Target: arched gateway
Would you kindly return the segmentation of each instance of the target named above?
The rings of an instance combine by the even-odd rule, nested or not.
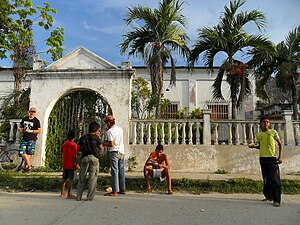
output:
[[[124,130],[124,142],[126,149],[129,149],[129,132],[130,104],[131,81],[134,70],[124,67],[118,68],[90,51],[83,47],[79,47],[64,57],[44,68],[31,71],[26,74],[31,77],[31,92],[30,107],[38,107],[37,117],[41,120],[42,132],[37,142],[37,148],[42,150],[38,151],[33,159],[34,166],[44,166],[46,147],[46,138],[48,127],[48,118],[56,102],[63,96],[73,91],[84,90],[88,89],[97,92],[105,98],[109,104],[116,119],[117,124],[121,126]]]

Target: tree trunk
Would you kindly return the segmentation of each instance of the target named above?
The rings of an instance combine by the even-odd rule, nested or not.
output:
[[[294,120],[298,120],[298,106],[297,102],[298,104],[297,92],[297,88],[295,82],[293,82],[292,87],[292,94],[293,110],[293,118]]]
[[[16,93],[14,100],[15,105],[17,105],[18,104],[21,90],[21,82],[22,80],[25,76],[25,71],[23,67],[19,65],[15,66],[13,71],[14,75],[15,83],[14,87],[15,89],[15,95]]]

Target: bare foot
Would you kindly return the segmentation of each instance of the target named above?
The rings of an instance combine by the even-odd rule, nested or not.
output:
[[[168,191],[168,195],[173,195],[173,191],[171,190],[172,191]]]
[[[62,198],[66,198],[68,196],[65,194],[61,194],[60,197]]]
[[[148,187],[143,191],[146,193],[150,192],[150,187]]]
[[[70,199],[75,199],[77,197],[73,195],[68,195],[67,198]]]

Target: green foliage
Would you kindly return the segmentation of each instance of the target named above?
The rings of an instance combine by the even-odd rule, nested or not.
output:
[[[128,158],[128,171],[131,172],[132,171],[137,167],[138,163],[136,161],[136,156],[131,156],[129,157]]]
[[[155,107],[155,118],[159,118],[160,114],[160,102],[162,97],[163,81],[163,73],[166,65],[169,61],[172,67],[171,72],[171,83],[174,84],[176,79],[175,70],[175,61],[172,55],[175,51],[185,57],[188,55],[189,51],[186,42],[188,38],[184,30],[186,23],[185,18],[181,12],[183,3],[177,0],[172,1],[166,0],[162,0],[156,10],[154,9],[140,5],[129,7],[125,17],[125,20],[126,25],[131,25],[138,21],[139,26],[134,26],[132,30],[123,35],[123,43],[120,44],[122,55],[128,50],[128,55],[140,57],[144,59],[145,63],[149,70],[151,80],[152,96],[154,97]],[[143,23],[139,23],[140,20]]]
[[[154,107],[153,98],[150,93],[150,90],[148,85],[148,81],[142,78],[137,78],[132,81],[133,89],[131,93],[131,106],[133,117],[139,118],[140,119],[149,118]]]
[[[227,180],[201,180],[182,178],[184,179],[173,179],[172,184],[173,190],[180,192],[184,192],[192,194],[196,194],[216,192],[228,194],[233,193],[262,193],[262,181],[257,181],[246,178],[239,178]],[[28,191],[32,190],[49,191],[54,191],[58,192],[60,190],[61,182],[61,176],[51,176],[44,173],[33,172],[29,174],[25,174],[13,172],[6,172],[0,171],[0,189],[4,189],[7,191],[19,190]],[[281,182],[283,194],[300,194],[300,180],[290,180],[282,179]],[[142,178],[126,178],[126,189],[129,191],[143,192],[146,187],[146,181]],[[167,189],[167,181],[161,182],[157,179],[153,179],[151,182],[152,190],[164,193]],[[107,187],[111,186],[111,180],[110,176],[103,176],[98,179],[97,190],[103,190]],[[77,186],[77,180],[75,180],[73,185]]]
[[[14,92],[8,94],[0,99],[2,101],[1,108],[1,118],[6,119],[13,119],[20,118],[20,119],[27,115],[28,115],[30,96],[31,89],[29,87],[28,89],[20,91],[21,92],[13,91]],[[13,102],[14,98],[19,100],[17,102]]]
[[[75,91],[61,98],[55,105],[52,110],[48,120],[48,128],[46,146],[46,155],[45,168],[53,170],[62,170],[62,164],[61,166],[62,158],[61,147],[66,138],[66,134],[68,130],[74,130],[77,135],[77,142],[83,134],[87,133],[87,128],[89,123],[97,120],[101,124],[100,131],[104,130],[103,123],[100,122],[105,116],[111,113],[111,109],[106,101],[102,96],[95,92],[89,91]],[[104,154],[100,159],[101,171],[106,171],[109,166],[109,160],[106,160],[108,156]],[[104,134],[101,133],[103,140]],[[105,160],[101,161],[103,157]]]
[[[219,169],[214,173],[219,174],[226,174],[229,172],[223,169]]]
[[[192,49],[189,60],[188,59],[190,66],[194,66],[195,62],[198,61],[200,55],[204,54],[204,64],[210,68],[213,68],[215,59],[219,54],[221,52],[225,53],[226,57],[217,73],[217,76],[213,84],[213,97],[217,99],[224,99],[222,92],[222,83],[224,80],[224,76],[228,76],[226,80],[230,87],[230,96],[232,103],[232,119],[236,119],[237,113],[237,109],[241,107],[246,97],[251,94],[251,86],[247,71],[243,63],[234,59],[238,52],[244,51],[244,49],[251,49],[255,47],[260,47],[263,52],[268,52],[272,47],[272,43],[265,36],[253,34],[249,35],[245,30],[249,24],[254,24],[259,31],[265,28],[266,20],[264,13],[257,10],[245,11],[240,11],[241,7],[245,4],[244,0],[233,0],[229,2],[231,7],[225,6],[224,11],[221,15],[220,21],[216,26],[210,27],[206,27],[199,29],[198,38]],[[245,56],[249,55],[252,52],[246,51]],[[243,69],[235,67],[241,65]]]
[[[49,3],[45,2],[43,6],[33,6],[32,0],[21,1],[17,0],[6,1],[1,2],[1,18],[0,39],[0,59],[10,57],[14,64],[15,89],[19,93],[21,86],[21,82],[26,77],[25,69],[32,68],[33,59],[37,53],[36,52],[34,40],[34,32],[37,29],[33,29],[34,24],[42,30],[49,30],[53,24],[53,17],[50,15],[57,12]],[[62,54],[63,30],[62,28],[58,28],[50,33],[50,37],[47,40],[46,45],[50,48],[45,52],[52,54],[52,59],[55,60],[59,58]]]

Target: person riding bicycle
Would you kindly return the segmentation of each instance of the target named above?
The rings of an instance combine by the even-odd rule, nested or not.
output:
[[[22,168],[22,172],[24,172],[31,171],[33,168],[30,161],[32,155],[34,155],[35,151],[35,147],[37,138],[37,134],[41,132],[41,130],[40,121],[35,117],[37,109],[33,107],[29,109],[29,116],[24,117],[21,121],[20,126],[18,130],[23,133],[22,141],[20,145],[19,152],[19,156],[21,156],[24,160],[24,164]]]

